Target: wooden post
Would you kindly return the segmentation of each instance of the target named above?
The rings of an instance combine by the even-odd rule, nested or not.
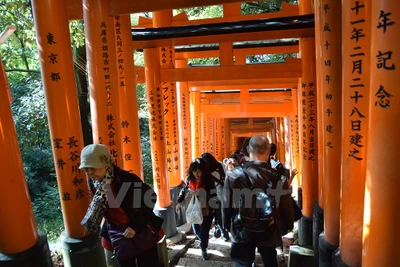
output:
[[[190,108],[191,130],[191,143],[192,159],[197,158],[195,157],[200,157],[202,153],[201,151],[202,145],[201,133],[202,133],[201,129],[202,129],[200,108],[200,92],[192,92],[194,91],[190,92]]]
[[[179,139],[177,107],[176,83],[172,82],[162,81],[162,92],[163,98],[164,130],[166,147],[167,169],[167,174],[169,181],[169,187],[176,187],[181,184],[180,167]],[[171,46],[169,47],[160,47],[160,65],[161,69],[173,69],[175,61],[175,48]],[[172,10],[164,10],[162,11],[153,12],[153,27],[166,27],[171,25]]]
[[[202,134],[201,136],[202,144],[202,148],[201,153],[204,153],[209,152],[209,148],[210,130],[210,126],[207,113],[201,113]]]
[[[322,24],[318,33],[320,38],[320,42],[317,46],[317,51],[321,51],[321,61],[317,65],[321,67],[320,88],[322,94],[320,106],[322,106],[321,123],[323,135],[319,137],[322,153],[322,168],[324,175],[323,179],[324,197],[324,233],[320,236],[319,243],[320,250],[319,261],[320,265],[331,264],[333,251],[339,246],[340,218],[340,196],[341,172],[340,168],[341,164],[341,141],[342,127],[341,123],[342,117],[342,84],[341,73],[342,69],[341,58],[341,3],[333,0],[324,0],[322,8],[317,9]]]
[[[342,99],[343,103],[342,124],[342,174],[341,197],[340,260],[351,267],[361,265],[362,243],[362,234],[364,210],[364,198],[367,157],[367,138],[370,130],[376,127],[368,129],[370,108],[369,104],[370,54],[371,41],[370,36],[371,27],[370,6],[370,1],[363,0],[359,1],[343,1],[342,6],[342,55],[343,69],[342,73],[343,81]]]
[[[220,119],[218,118],[214,118],[214,157],[219,161],[223,160],[222,159],[221,152],[221,130]]]
[[[284,155],[285,163],[286,167],[292,169],[292,159],[291,140],[290,136],[291,134],[291,118],[289,117],[285,117],[283,118],[284,124],[284,136],[285,142],[284,147],[285,151]]]
[[[277,144],[276,142],[277,148],[277,152],[278,158],[284,166],[285,164],[286,166],[285,149],[285,142],[286,144],[285,135],[285,129],[284,118],[282,117],[278,118],[277,119]]]
[[[166,170],[165,149],[165,143],[163,131],[163,117],[164,109],[162,99],[162,92],[160,78],[160,69],[159,65],[160,59],[158,48],[150,48],[144,50],[146,84],[149,115],[149,120],[150,136],[153,171],[153,175],[154,187],[157,194],[159,207],[164,208],[169,207],[171,203],[169,185],[165,170]]]
[[[301,84],[299,100],[301,100],[301,134],[302,154],[301,158],[302,172],[303,208],[303,217],[300,222],[299,241],[299,245],[312,245],[312,227],[313,207],[314,203],[318,198],[318,146],[317,123],[317,114],[316,109],[317,101],[316,94],[317,90],[316,85],[316,72],[315,49],[315,38],[300,38],[300,47],[302,71]],[[300,8],[300,14],[308,14],[313,13],[311,0],[304,0],[299,2]]]
[[[63,2],[58,4],[46,1],[35,1],[33,10],[35,19],[35,26],[40,58],[47,110],[54,161],[66,235],[72,238],[81,238],[88,234],[80,224],[85,214],[89,204],[87,179],[84,172],[79,170],[80,153],[84,145],[79,112],[71,46],[70,45],[68,22]],[[24,230],[19,226],[19,231]]]
[[[209,140],[209,148],[207,152],[208,152],[214,156],[215,154],[215,127],[214,123],[215,119],[213,118],[208,117],[208,121],[209,125],[208,127],[209,131],[209,136],[208,134]]]
[[[120,119],[118,104],[119,100],[117,85],[116,51],[115,42],[114,18],[108,16],[109,7],[107,1],[93,0],[82,0],[85,7],[83,12],[85,23],[86,46],[88,67],[89,83],[93,137],[94,143],[101,143],[108,146],[116,160],[115,162],[118,166],[122,166],[121,140]]]
[[[226,132],[225,127],[225,123],[223,118],[218,118],[218,126],[220,130],[220,136],[219,134],[220,139],[219,143],[220,151],[219,156],[220,154],[220,158],[221,162],[224,158],[228,157],[226,155],[227,146],[228,147],[225,140]]]
[[[400,107],[400,98],[398,85],[400,81],[400,48],[398,44],[400,28],[400,7],[397,0],[379,0],[371,2],[371,42],[370,95],[369,107],[370,111],[367,147],[367,165],[364,209],[362,267],[383,266],[398,266],[398,256],[400,252],[397,239],[400,235],[400,229],[396,225],[400,218],[398,203],[400,192],[400,181],[397,171],[397,166],[400,155],[400,140],[399,135],[400,125],[399,121]],[[353,120],[359,120],[358,116],[354,116]],[[359,156],[352,151],[352,155]]]
[[[225,139],[225,149],[226,157],[229,157],[231,154],[232,149],[230,141],[231,140],[230,131],[230,119],[226,119],[228,118],[224,119],[224,123]]]
[[[323,157],[326,157],[323,161],[324,175],[324,188],[328,189],[325,194],[324,212],[325,218],[324,228],[326,241],[335,246],[339,246],[340,196],[340,174],[341,154],[341,123],[342,93],[341,72],[342,68],[341,59],[341,15],[341,7],[339,2],[332,0],[326,0],[325,2],[330,8],[320,15],[324,25],[321,35],[322,56],[323,64],[320,64],[323,73],[321,82],[324,99],[322,103],[324,114],[322,119],[324,132],[322,146],[325,146]]]
[[[188,82],[177,82],[177,94],[178,114],[179,120],[178,120],[180,139],[179,138],[180,148],[180,171],[182,180],[186,175],[187,171],[190,166],[192,158],[191,148],[191,141],[190,116],[189,95]],[[187,59],[175,60],[177,68],[187,68]]]
[[[323,81],[322,74],[323,76],[322,66],[323,68],[322,50],[325,46],[321,46],[321,31],[324,26],[321,19],[321,8],[323,7],[323,3],[320,1],[314,1],[315,21],[315,31],[316,53],[316,72],[317,88],[321,88],[321,90],[317,90],[317,132],[318,136],[323,137],[324,129],[322,121],[324,112],[322,104],[324,100],[324,97],[322,87]],[[324,185],[323,187],[324,171],[323,165],[324,163],[324,159],[323,155],[325,146],[321,144],[322,145],[318,145],[318,209],[323,212],[324,202]],[[322,217],[321,230],[323,232],[323,219]],[[316,254],[318,257],[318,250]],[[321,233],[317,233],[318,236]],[[315,248],[318,249],[318,246]]]
[[[292,186],[293,190],[292,191],[295,197],[297,198],[298,196],[298,188],[301,183],[300,182],[300,175],[301,171],[300,164],[300,157],[299,124],[299,113],[298,106],[299,108],[298,95],[298,89],[297,89],[292,88],[292,101],[293,105],[292,118],[293,125],[292,130],[293,134],[292,135],[292,142],[293,159],[294,163],[293,166],[298,170],[299,174],[293,179]]]
[[[9,254],[15,254],[26,250],[34,245],[39,239],[39,235],[37,230],[26,180],[18,143],[8,96],[6,85],[6,76],[3,68],[1,66],[0,81],[0,168],[2,171],[2,185],[0,188],[0,218],[2,225],[0,228],[0,253]]]
[[[115,27],[116,43],[118,78],[119,100],[119,108],[121,121],[122,151],[122,165],[125,170],[131,171],[136,174],[144,180],[142,164],[142,156],[138,112],[138,108],[136,92],[136,86],[134,77],[134,66],[131,29],[131,21],[129,15],[123,15],[115,17]]]

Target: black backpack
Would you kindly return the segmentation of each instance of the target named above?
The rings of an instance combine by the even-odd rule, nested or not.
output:
[[[233,170],[240,177],[244,190],[249,189],[241,194],[239,201],[239,211],[234,220],[235,225],[248,231],[253,239],[264,240],[275,230],[275,221],[274,217],[275,209],[275,198],[271,195],[267,193],[267,188],[259,189],[261,188],[255,188],[248,177],[245,171],[241,167],[237,167]]]

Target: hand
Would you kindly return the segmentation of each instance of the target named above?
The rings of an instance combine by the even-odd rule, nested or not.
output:
[[[298,170],[296,168],[292,170],[292,177],[293,177],[298,174]]]
[[[181,207],[181,203],[177,203],[175,209],[176,213],[179,213]]]
[[[134,231],[131,227],[127,227],[124,232],[124,237],[127,238],[132,238],[134,237],[136,233],[135,230]]]

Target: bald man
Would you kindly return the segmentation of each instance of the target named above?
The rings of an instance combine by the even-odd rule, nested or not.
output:
[[[263,240],[255,241],[256,235],[243,229],[236,219],[239,212],[240,191],[245,188],[239,175],[235,171],[228,171],[224,186],[223,199],[222,205],[223,209],[223,218],[226,229],[230,231],[232,240],[231,251],[231,257],[235,262],[235,267],[250,267],[254,261],[255,257],[255,249],[257,248],[263,260],[264,266],[273,267],[278,267],[275,247],[283,246],[281,237],[282,229],[282,223],[289,229],[293,229],[293,207],[290,192],[286,192],[287,185],[283,185],[279,174],[272,170],[269,161],[269,142],[268,138],[262,135],[256,135],[251,138],[249,144],[249,155],[250,161],[241,166],[235,168],[242,168],[246,174],[254,188],[261,189],[276,197],[274,201],[279,203],[279,208],[275,206],[274,225],[274,231]]]

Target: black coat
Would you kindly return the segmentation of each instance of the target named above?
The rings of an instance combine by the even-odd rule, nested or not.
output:
[[[157,196],[153,189],[142,181],[138,176],[121,169],[117,166],[113,165],[114,171],[114,178],[112,184],[113,184],[116,196],[117,196],[123,184],[126,183],[129,187],[125,196],[122,200],[121,207],[129,219],[128,226],[137,232],[139,232],[150,223],[152,224],[157,231],[160,230],[163,220],[153,213],[154,206],[157,200]],[[107,237],[106,225],[104,224],[101,230],[101,235]],[[92,191],[96,189],[91,186]],[[141,203],[136,203],[139,199]],[[140,193],[140,196],[136,195]]]
[[[243,185],[239,176],[228,170],[224,186],[222,209],[223,222],[226,229],[231,232],[232,240],[233,242],[240,243],[245,242],[250,239],[249,235],[245,232],[238,230],[233,222],[233,218],[238,214],[239,202],[238,194],[233,191],[242,189]],[[282,241],[281,237],[282,231],[282,225],[289,229],[293,228],[294,219],[292,199],[289,193],[280,197],[279,208],[275,213],[275,223],[276,227],[272,234],[265,240],[258,244],[262,246],[277,247],[282,245]],[[267,162],[259,162],[249,161],[244,164],[242,168],[247,174],[254,188],[270,188],[275,189],[280,179],[280,175],[272,170]],[[287,181],[283,185],[283,189],[288,189]]]

